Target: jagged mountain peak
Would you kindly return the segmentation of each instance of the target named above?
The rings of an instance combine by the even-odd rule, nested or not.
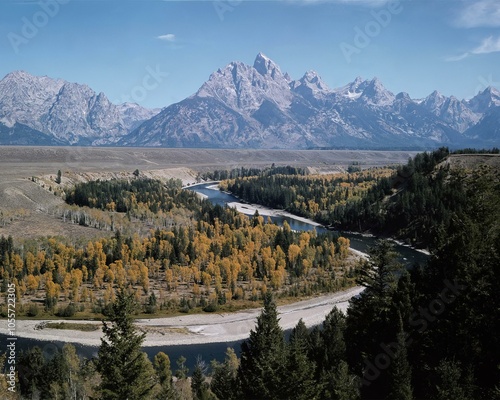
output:
[[[313,101],[317,100],[322,99],[327,95],[331,93],[331,91],[327,85],[323,81],[319,75],[315,71],[311,70],[302,75],[304,76],[298,80],[290,82],[290,87],[295,93],[299,94],[304,97],[309,101]]]
[[[435,90],[428,96],[426,97],[429,99],[442,99],[446,97],[438,91],[436,90]]]
[[[397,94],[396,97],[397,100],[403,100],[408,102],[412,101],[411,97],[410,96],[407,92],[401,92]]]
[[[368,81],[360,97],[360,99],[367,103],[375,105],[384,106],[392,104],[395,99],[394,94],[385,88],[381,81],[375,76],[372,80]]]
[[[500,106],[500,91],[492,86],[489,86],[484,90],[467,102],[469,106],[473,111],[481,113],[487,112],[491,108]]]
[[[363,79],[362,77],[358,76],[354,81],[342,87],[335,89],[334,92],[340,95],[349,99],[354,100],[358,99],[368,84],[368,81]]]
[[[270,75],[274,80],[278,76],[282,76],[281,70],[277,64],[268,57],[264,55],[261,51],[256,57],[254,62],[253,67],[256,70],[263,76]]]
[[[304,83],[306,82],[312,84],[314,84],[318,89],[323,90],[329,90],[327,85],[326,84],[318,74],[315,70],[311,70],[307,72],[306,72],[302,78],[299,80]]]
[[[15,71],[0,81],[0,124],[4,132],[14,132],[21,124],[26,132],[23,140],[36,141],[36,137],[42,135],[52,140],[38,143],[93,145],[108,145],[112,144],[141,146],[273,148],[354,147],[376,148],[420,146],[457,145],[483,136],[490,142],[498,145],[498,130],[493,129],[500,113],[500,94],[496,88],[487,88],[469,101],[459,101],[454,96],[446,97],[436,91],[421,100],[413,100],[405,91],[395,95],[384,87],[378,77],[368,80],[358,77],[352,82],[332,91],[315,71],[308,71],[299,80],[292,80],[288,74],[283,74],[277,64],[260,52],[251,66],[236,60],[215,71],[194,95],[161,110],[148,110],[130,102],[114,106],[103,93],[96,94],[89,86],[43,77],[34,77],[23,71]],[[490,132],[485,137],[482,132],[486,129]]]
[[[434,90],[431,94],[426,97],[422,102],[423,106],[430,110],[432,112],[439,109],[444,103],[445,102],[447,98],[436,90]]]
[[[118,137],[125,135],[145,120],[150,118],[156,113],[143,108],[135,109],[132,113],[127,106],[120,107],[111,103],[104,93],[97,93],[86,85],[43,76],[35,76],[23,71],[14,71],[0,81],[0,120],[5,121],[11,126],[20,124],[39,133],[50,135],[58,144],[108,144],[115,143]]]
[[[2,80],[13,79],[18,79],[29,78],[33,76],[23,70],[16,70],[6,74]]]

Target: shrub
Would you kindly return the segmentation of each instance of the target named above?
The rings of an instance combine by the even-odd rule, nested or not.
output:
[[[39,313],[39,307],[35,304],[30,304],[28,309],[27,312],[27,316],[32,317],[36,317]]]

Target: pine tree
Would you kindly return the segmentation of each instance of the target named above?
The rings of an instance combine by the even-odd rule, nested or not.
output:
[[[387,343],[393,341],[396,336],[397,329],[394,325],[394,311],[393,296],[397,289],[397,275],[403,267],[397,262],[396,254],[393,249],[393,245],[386,241],[378,241],[376,246],[370,249],[370,257],[360,275],[358,283],[366,287],[365,291],[358,297],[351,300],[347,315],[345,335],[350,339],[346,342],[348,363],[355,373],[370,381],[370,385],[363,385],[362,394],[368,398],[387,397],[388,375],[386,370],[375,370],[372,366],[375,359],[381,352],[381,343]]]
[[[101,339],[101,345],[98,352],[97,369],[101,376],[100,394],[103,400],[142,400],[150,398],[155,384],[155,374],[152,366],[145,353],[141,352],[141,345],[146,334],[138,334],[133,324],[132,315],[134,307],[133,296],[125,294],[123,290],[118,293],[116,300],[112,305],[109,318],[111,325],[103,320],[103,331],[105,338]]]
[[[334,307],[324,320],[320,334],[320,344],[321,348],[315,354],[321,354],[319,375],[322,389],[321,398],[343,399],[354,398],[359,395],[358,382],[357,378],[349,373],[346,361],[346,346],[344,338],[344,332],[346,328],[346,319],[343,313]]]
[[[314,362],[308,359],[308,331],[302,319],[301,318],[291,334],[287,352],[286,375],[286,389],[288,394],[288,398],[298,400],[311,400],[317,398],[319,392],[317,383],[314,379],[315,366]]]
[[[61,170],[58,170],[56,180],[55,178],[55,183],[60,184],[61,184],[62,180],[62,174]]]
[[[193,400],[207,400],[214,399],[213,395],[210,391],[208,383],[205,382],[205,378],[206,366],[204,362],[198,357],[196,363],[191,380],[191,388],[193,396]]]
[[[153,365],[156,372],[157,377],[160,387],[159,393],[157,397],[162,400],[167,399],[175,399],[175,394],[173,388],[173,384],[171,366],[170,360],[167,354],[160,352],[155,355]]]
[[[237,400],[241,398],[239,391],[239,383],[237,379],[237,374],[239,365],[239,361],[233,349],[227,347],[225,361],[222,364],[215,360],[211,361],[212,377],[210,385],[211,390],[219,399],[232,400]]]
[[[442,360],[436,369],[439,379],[439,381],[436,388],[437,390],[436,400],[446,400],[450,399],[457,400],[466,400],[467,398],[463,389],[460,383],[460,380],[462,373],[459,362],[447,360]]]
[[[356,400],[360,399],[360,392],[359,388],[360,384],[358,377],[349,373],[349,368],[347,362],[341,360],[332,375],[332,380],[330,388],[331,393],[326,392],[326,398],[330,398],[336,400]]]
[[[284,386],[285,344],[283,331],[279,325],[278,313],[275,304],[270,293],[266,293],[264,300],[264,308],[257,320],[257,325],[255,329],[251,331],[250,338],[242,344],[241,362],[238,374],[241,383],[244,398],[249,399],[256,399],[267,400],[284,398],[285,394]]]
[[[411,369],[407,357],[407,352],[405,340],[405,333],[403,329],[403,325],[401,315],[399,315],[399,331],[397,335],[397,344],[389,370],[389,385],[390,389],[388,399],[391,400],[412,400],[413,398],[411,380]]]
[[[324,348],[324,359],[322,365],[324,369],[332,369],[336,367],[341,360],[345,360],[346,354],[346,347],[344,339],[344,333],[346,326],[345,315],[335,306],[325,319],[322,326],[323,328],[321,332],[322,341]]]

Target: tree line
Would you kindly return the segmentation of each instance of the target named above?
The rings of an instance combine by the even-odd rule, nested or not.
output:
[[[313,219],[318,222],[328,224],[332,212],[338,207],[350,202],[355,202],[361,199],[368,190],[381,181],[388,185],[386,178],[393,174],[393,169],[387,168],[375,168],[367,170],[341,174],[311,175],[287,174],[283,173],[245,177],[226,180],[220,183],[221,190],[228,191],[240,198],[251,203],[256,203],[279,209],[283,209],[300,216]]]
[[[191,220],[185,225],[175,225],[169,229],[153,229],[146,237],[122,235],[118,230],[114,236],[81,243],[70,243],[63,238],[43,238],[15,247],[12,238],[0,238],[0,267],[1,291],[5,293],[8,282],[15,284],[19,304],[23,307],[23,299],[43,293],[43,309],[38,308],[37,302],[27,302],[21,310],[24,314],[35,316],[42,312],[64,316],[71,316],[79,312],[105,313],[115,296],[115,291],[124,288],[133,292],[142,305],[138,312],[152,313],[179,310],[186,312],[194,308],[215,311],[218,307],[240,301],[258,301],[268,290],[276,292],[278,296],[298,296],[335,290],[353,284],[352,267],[346,261],[348,254],[349,240],[330,234],[317,234],[313,232],[293,232],[287,223],[280,227],[258,215],[249,218],[231,209],[200,200],[190,192],[174,187],[159,204],[172,204],[177,210],[190,206]],[[138,204],[154,205],[158,194],[151,191],[158,183],[147,181],[137,185],[125,182],[99,182],[80,185],[74,196],[82,201],[96,198],[94,207],[105,207],[110,203],[118,204],[118,199],[142,199]],[[132,200],[130,213],[136,209]],[[135,191],[139,187],[145,188],[145,192]],[[2,305],[0,312],[7,312]]]
[[[213,180],[215,181],[247,177],[256,176],[270,176],[279,174],[290,175],[306,175],[307,171],[305,168],[288,166],[277,166],[273,163],[270,167],[262,169],[256,168],[246,168],[244,167],[234,168],[230,170],[214,170],[216,171],[202,173],[198,175],[198,180]]]

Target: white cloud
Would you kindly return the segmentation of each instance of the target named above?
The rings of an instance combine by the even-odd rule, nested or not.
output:
[[[487,54],[495,52],[500,52],[500,37],[496,38],[492,36],[489,37],[485,39],[484,39],[482,43],[476,48],[471,52],[474,54]]]
[[[473,2],[467,1],[468,5],[462,9],[456,21],[459,26],[467,28],[480,27],[500,27],[500,0],[477,0]]]
[[[456,56],[447,57],[445,60],[449,62],[453,62],[460,61],[472,55],[487,54],[498,52],[500,52],[500,35],[497,39],[492,36],[490,36],[482,40],[480,45],[473,49],[460,55]]]
[[[176,36],[174,34],[170,33],[168,34],[162,35],[157,37],[157,39],[158,39],[169,42],[175,42],[176,38]]]
[[[451,56],[446,58],[445,61],[450,62],[455,62],[460,61],[468,57],[470,54],[471,53],[467,52],[457,56]]]

